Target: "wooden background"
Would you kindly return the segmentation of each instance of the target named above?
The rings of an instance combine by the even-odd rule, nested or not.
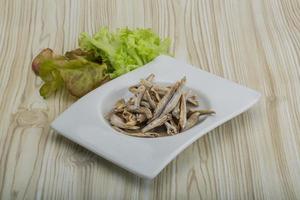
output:
[[[300,2],[296,0],[173,0],[129,0],[0,0],[0,199],[97,199],[265,199],[300,199],[300,34]],[[175,56],[210,72],[260,91],[262,95],[261,101],[247,112],[212,131],[189,147],[164,169],[160,175],[151,181],[144,180],[108,162],[76,144],[60,136],[49,128],[50,122],[75,101],[65,91],[61,91],[45,101],[39,95],[38,90],[42,83],[33,73],[30,68],[31,60],[41,49],[49,47],[60,53],[76,47],[78,34],[83,31],[92,33],[102,26],[107,26],[113,30],[118,27],[150,27],[163,37],[169,36],[172,41],[171,51]]]

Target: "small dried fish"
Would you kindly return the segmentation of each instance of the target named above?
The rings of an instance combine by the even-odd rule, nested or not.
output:
[[[148,81],[152,82],[154,80],[155,76],[152,72],[146,79]]]
[[[180,107],[179,124],[179,126],[182,131],[185,128],[187,119],[186,118],[187,114],[186,109],[187,111],[186,106],[186,94],[182,94],[181,96]]]
[[[155,102],[150,95],[148,90],[146,90],[144,94],[146,101],[148,101],[150,105],[151,108],[154,109],[156,108],[156,103]]]
[[[141,107],[137,108],[133,107],[128,107],[129,111],[136,113],[141,113],[146,115],[147,119],[151,119],[153,117],[152,113],[150,109],[146,107]]]
[[[152,94],[152,97],[153,95],[158,103],[161,99],[161,98],[159,94],[156,90],[155,88],[154,90],[153,86],[151,89],[150,87],[150,94]]]
[[[141,131],[144,132],[148,132],[150,130],[154,128],[162,125],[171,118],[171,115],[169,114],[162,116],[154,120],[143,128]]]
[[[133,126],[125,124],[123,120],[121,119],[123,118],[121,118],[115,114],[114,114],[112,115],[111,115],[110,119],[110,123],[114,126],[119,127],[117,128],[127,129],[131,129],[135,130],[141,128],[137,126]]]
[[[137,94],[138,92],[138,88],[142,85],[140,84],[136,84],[138,85],[134,85],[129,87],[129,91],[134,94]],[[155,75],[154,74],[150,74],[146,79],[143,79],[150,83],[154,80]]]
[[[180,100],[175,107],[172,112],[172,115],[177,119],[179,119],[180,111]]]
[[[186,81],[186,77],[184,77],[180,82],[178,87],[176,91],[168,103],[165,107],[162,113],[160,114],[163,115],[170,112],[175,108],[179,101],[182,94],[182,90],[184,85]]]
[[[154,132],[147,132],[143,133],[144,132],[138,132],[122,131],[127,135],[138,137],[143,137],[148,138],[159,137],[160,135],[158,133]]]
[[[165,122],[165,125],[167,129],[167,134],[172,135],[179,133],[178,132],[177,127],[168,122]]]
[[[147,88],[151,88],[153,85],[154,84],[150,81],[143,79],[141,79],[140,82],[140,84],[146,87]]]
[[[159,95],[164,96],[170,89],[170,88],[162,86],[156,85],[153,86],[153,87],[157,92]]]
[[[136,113],[136,119],[138,123],[142,123],[143,122],[147,119],[146,115],[142,113],[138,113],[137,115]]]
[[[122,118],[126,121],[125,124],[128,125],[133,126],[137,124],[136,118],[135,115],[129,112],[125,109],[122,114],[122,116],[121,114]]]
[[[150,103],[149,103],[146,101],[142,100],[140,104],[140,105],[150,109],[151,108]]]
[[[151,88],[154,84],[153,85],[153,81],[155,77],[155,75],[154,74],[150,74],[146,79],[142,79],[140,80],[140,84],[145,86],[147,88]]]
[[[123,99],[118,100],[115,104],[114,109],[115,112],[122,112],[126,106],[125,100]]]
[[[133,97],[129,98],[129,99],[126,104],[126,106],[134,105],[135,101],[135,98],[137,97]]]
[[[159,102],[155,110],[153,115],[153,119],[152,120],[156,119],[159,115],[160,116],[163,111],[163,110],[172,97],[175,92],[179,86],[180,83],[178,82],[176,82],[173,86],[167,93]]]
[[[134,94],[137,94],[138,92],[138,88],[135,86],[131,86],[130,88],[129,86],[129,91]]]
[[[147,119],[151,119],[153,117],[152,113],[150,109],[146,107],[140,107],[137,111],[138,113],[142,113],[145,114]]]
[[[137,93],[134,105],[137,109],[138,108],[140,107],[140,103],[144,94],[145,90],[146,90],[145,86],[141,85],[138,89],[138,93]]]
[[[178,126],[177,125],[174,121],[172,117],[169,121],[170,122],[172,126],[176,127],[177,131],[178,130]]]
[[[186,125],[184,128],[184,130],[190,129],[191,128],[196,125],[199,121],[199,117],[202,115],[206,115],[215,114],[215,112],[211,110],[197,110],[199,111],[194,111],[187,120]]]
[[[193,110],[191,114],[198,113],[200,117],[201,116],[204,115],[208,115],[215,114],[215,111],[211,110]]]
[[[187,98],[186,98],[188,103],[192,104],[194,106],[199,106],[198,96],[195,94],[193,94],[191,90],[188,92]]]

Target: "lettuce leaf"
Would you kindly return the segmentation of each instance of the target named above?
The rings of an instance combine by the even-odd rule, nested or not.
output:
[[[65,56],[56,56],[53,52],[48,49],[47,51],[43,51],[38,55],[34,66],[33,67],[44,82],[43,86],[40,89],[40,95],[46,98],[48,97],[56,91],[61,88],[66,87],[67,89],[73,96],[80,97],[97,87],[107,80],[106,69],[107,69],[106,64],[102,63],[102,64],[90,61],[90,54],[82,52],[81,50],[76,50],[66,53]]]
[[[116,33],[109,32],[107,28],[102,28],[95,34],[91,37],[88,33],[82,33],[79,38],[79,44],[80,48],[86,51],[94,53],[95,56],[102,58],[104,62],[108,63],[108,71],[111,78],[114,78],[126,73],[143,65],[149,62],[159,55],[162,54],[168,54],[168,51],[170,43],[169,39],[161,40],[152,30],[148,29],[137,29],[131,30],[127,28],[122,29],[118,29]]]

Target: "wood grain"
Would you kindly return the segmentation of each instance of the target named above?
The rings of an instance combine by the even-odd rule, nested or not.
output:
[[[300,54],[300,2],[296,0],[215,0],[211,1],[199,0],[157,0],[147,1],[131,0],[127,1],[115,0],[0,0],[0,142],[0,199],[166,199],[300,199]],[[43,48],[49,47],[61,53],[77,46],[77,38],[80,32],[85,31],[92,33],[102,26],[107,26],[112,30],[119,27],[149,27],[163,37],[170,37],[172,41],[171,53],[175,56],[210,72],[255,89],[262,93],[262,100],[250,110],[207,134],[185,150],[173,161],[152,181],[141,179],[101,158],[59,135],[49,128],[50,122],[75,101],[64,91],[58,92],[52,97],[44,101],[39,95],[38,90],[42,83],[31,71],[30,64],[33,57]]]

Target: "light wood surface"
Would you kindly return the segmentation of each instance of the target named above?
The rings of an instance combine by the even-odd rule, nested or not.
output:
[[[0,177],[0,199],[150,199],[300,199],[300,41],[300,2],[296,0],[186,0],[132,0],[128,1],[114,0],[0,0]],[[42,83],[33,73],[30,68],[31,60],[41,49],[49,47],[61,53],[77,46],[77,38],[80,32],[85,31],[92,33],[102,26],[107,26],[112,30],[118,27],[149,27],[163,37],[169,36],[172,41],[171,51],[175,56],[210,72],[260,91],[262,95],[260,102],[248,111],[207,134],[185,150],[173,161],[152,182],[142,179],[114,165],[59,135],[49,128],[50,122],[75,101],[65,91],[61,91],[45,101],[39,95],[38,90]]]

